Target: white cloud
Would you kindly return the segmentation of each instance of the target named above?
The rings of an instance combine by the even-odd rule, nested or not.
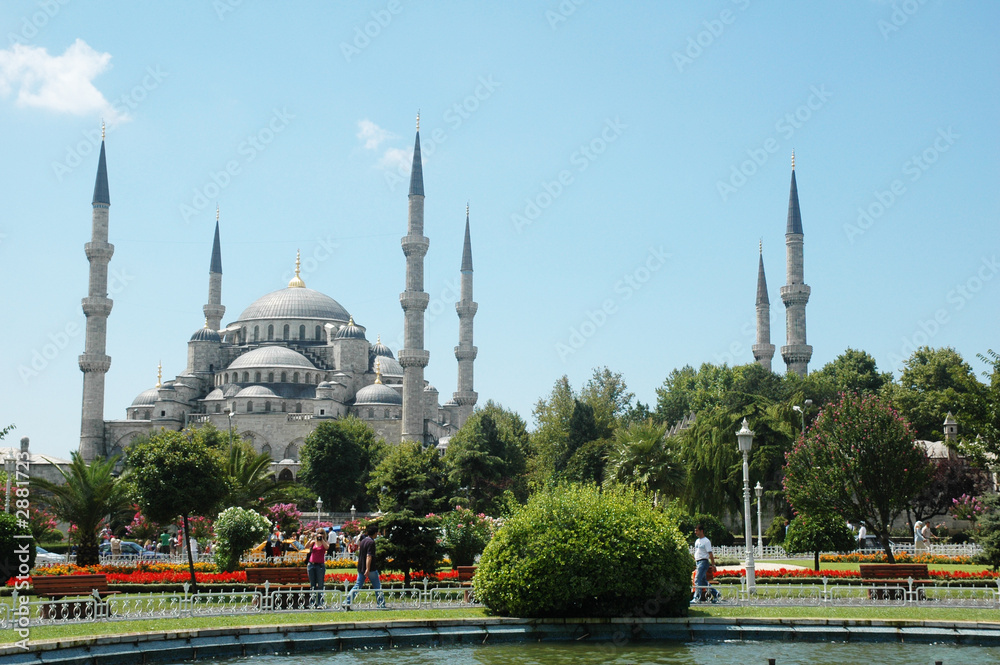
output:
[[[82,40],[78,38],[61,56],[50,56],[45,48],[16,44],[5,50],[0,50],[0,94],[5,96],[16,90],[16,102],[18,106],[48,109],[56,112],[80,115],[99,113],[111,124],[128,120],[127,114],[117,111],[93,84],[93,79],[110,67],[111,53],[98,53]]]
[[[396,171],[402,173],[407,173],[411,165],[413,152],[409,149],[389,148],[385,152],[379,161],[379,167],[392,171]]]
[[[380,127],[368,119],[364,119],[358,122],[358,130],[357,139],[364,141],[364,149],[376,150],[382,142],[395,137],[391,132]]]

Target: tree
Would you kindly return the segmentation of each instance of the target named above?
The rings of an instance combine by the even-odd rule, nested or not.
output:
[[[943,422],[950,411],[962,424],[962,432],[972,438],[979,434],[987,435],[989,416],[987,401],[988,392],[986,386],[977,379],[973,370],[953,348],[932,349],[928,347],[920,347],[906,362],[898,385],[893,385],[889,391],[893,402],[915,430],[915,439],[934,440],[943,440]]]
[[[889,562],[894,562],[889,540],[889,529],[892,523],[906,508],[911,497],[921,491],[929,481],[931,468],[923,449],[915,444],[912,430],[897,412],[877,396],[849,394],[824,408],[804,436],[800,437],[793,450],[787,456],[784,485],[788,499],[798,513],[817,515],[834,511],[852,522],[865,521],[871,533],[879,537]]]
[[[595,426],[597,434],[596,438],[608,439],[619,426],[622,420],[631,409],[634,394],[629,392],[621,373],[611,371],[606,366],[593,369],[592,376],[584,386],[580,393],[580,400],[592,408]]]
[[[371,472],[384,454],[385,443],[369,425],[354,416],[339,419],[323,421],[306,438],[301,453],[302,466],[299,477],[301,481],[324,499],[324,505],[333,511],[346,511],[352,505],[361,510],[367,510],[371,504],[365,489]]]
[[[443,460],[452,484],[460,488],[457,500],[476,512],[484,512],[491,515],[499,515],[504,494],[510,492],[519,502],[527,498],[525,451],[529,445],[525,422],[515,413],[490,400],[484,407],[475,411],[451,439]]]
[[[220,503],[227,506],[245,508],[269,506],[280,501],[284,496],[284,491],[291,483],[287,481],[275,481],[271,467],[273,461],[269,453],[257,453],[251,445],[237,438],[227,447],[226,470],[230,480],[230,489],[228,494]]]
[[[932,462],[933,467],[930,480],[923,490],[912,497],[907,509],[909,523],[925,521],[934,516],[944,514],[953,506],[953,500],[965,494],[971,495],[979,493],[978,473],[971,470],[965,462],[956,456],[949,457]]]
[[[848,348],[842,354],[813,374],[814,378],[828,380],[837,392],[868,393],[877,394],[892,383],[892,374],[879,372],[875,360],[871,355],[864,351]]]
[[[853,532],[848,528],[845,519],[834,513],[826,512],[812,515],[801,513],[790,522],[784,541],[784,549],[790,553],[814,553],[814,570],[820,571],[819,552],[826,551],[846,552],[855,549],[856,543]]]
[[[88,466],[77,452],[72,452],[70,465],[65,469],[59,466],[55,467],[65,479],[61,485],[41,478],[31,478],[30,486],[45,493],[42,500],[59,519],[77,527],[77,565],[84,566],[99,564],[98,531],[102,520],[108,516],[126,512],[131,506],[123,479],[116,477],[115,470],[118,461],[117,457],[95,460]]]
[[[191,536],[189,518],[193,515],[211,515],[231,490],[230,477],[227,471],[223,452],[211,440],[211,432],[205,429],[179,431],[162,431],[134,442],[127,450],[127,465],[136,502],[147,517],[155,522],[168,523],[178,516],[182,517],[185,539]],[[192,587],[197,591],[192,552],[188,546],[188,562]]]
[[[995,573],[1000,567],[1000,494],[993,493],[983,497],[984,511],[978,519],[979,532],[977,540],[983,551],[977,558],[977,563],[990,566]]]
[[[675,443],[666,438],[666,425],[654,423],[651,419],[645,422],[637,422],[616,430],[605,471],[604,485],[613,483],[641,488],[651,493],[656,504],[661,496],[673,497],[681,492],[687,475]]]
[[[568,459],[567,449],[568,445],[569,422],[575,408],[576,396],[564,374],[555,384],[548,398],[539,399],[533,411],[535,429],[530,438],[532,454],[529,460],[530,475],[535,486],[543,486],[554,482],[558,461]]]
[[[1000,458],[1000,354],[990,349],[984,354],[976,354],[981,361],[990,365],[990,369],[983,372],[983,376],[989,379],[990,383],[986,390],[986,418],[982,428],[981,435],[974,444],[965,446],[981,465],[995,468]]]
[[[379,558],[389,568],[403,571],[405,587],[409,587],[412,571],[434,572],[443,555],[443,548],[439,541],[438,525],[441,519],[434,514],[444,511],[452,491],[443,464],[437,451],[415,442],[403,442],[393,448],[374,470],[369,483],[369,491],[379,498],[379,508],[384,514],[377,519],[380,529],[387,538],[387,543],[378,548]]]
[[[254,546],[266,539],[270,531],[271,521],[254,511],[238,507],[230,507],[220,513],[215,523],[216,543],[213,555],[217,565],[225,572],[233,572],[238,568],[241,557]]]

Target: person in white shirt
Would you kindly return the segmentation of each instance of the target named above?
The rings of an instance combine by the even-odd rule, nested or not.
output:
[[[694,556],[696,565],[695,592],[693,602],[703,602],[710,593],[710,599],[712,603],[717,603],[720,596],[718,590],[709,587],[708,580],[708,573],[710,569],[714,572],[715,564],[711,541],[704,535],[704,527],[700,524],[695,527],[696,540],[694,546]]]
[[[858,538],[859,548],[863,548],[865,545],[864,541],[867,534],[866,526],[865,526],[864,522],[861,522],[858,531]]]

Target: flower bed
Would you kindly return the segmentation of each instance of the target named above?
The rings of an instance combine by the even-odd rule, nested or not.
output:
[[[784,580],[820,580],[824,578],[836,580],[862,580],[860,571],[832,570],[790,569],[781,568],[777,570],[759,570],[754,572],[757,580],[777,581]],[[989,571],[974,572],[958,571],[929,570],[929,578],[934,580],[949,581],[992,580],[1000,578],[1000,574]],[[738,571],[731,570],[716,573],[714,579],[718,580],[735,581],[745,574],[745,568]]]
[[[925,553],[917,555],[910,554],[905,551],[894,555],[895,563],[940,564],[970,564],[974,563],[971,556],[959,555],[951,556]],[[820,554],[820,561],[831,563],[888,563],[887,558],[884,552],[869,554],[864,554],[857,552],[845,554]]]
[[[100,565],[81,567],[67,564],[36,569],[32,576],[106,574],[109,585],[130,584],[147,584],[151,585],[180,584],[190,581],[190,573],[188,567],[182,564],[150,563],[140,563],[130,566],[118,566]],[[244,569],[230,573],[219,572],[213,563],[195,563],[195,578],[198,583],[246,583],[246,574]],[[334,583],[352,582],[356,580],[356,573],[328,572],[325,577],[327,582]],[[457,579],[457,571],[444,571],[428,577],[432,582],[451,581]],[[398,573],[387,573],[380,576],[382,583],[394,583],[403,581],[403,575]],[[420,573],[414,573],[410,576],[413,580],[422,581],[425,576]],[[353,567],[357,563],[347,560],[333,563],[346,563]],[[7,586],[13,586],[15,579],[8,580]],[[328,568],[335,567],[328,564]]]

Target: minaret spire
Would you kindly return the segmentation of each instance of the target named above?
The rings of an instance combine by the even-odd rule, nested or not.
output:
[[[408,224],[407,235],[402,238],[401,243],[406,260],[406,279],[404,292],[400,294],[400,301],[404,314],[404,348],[398,353],[398,360],[404,369],[402,421],[402,440],[424,442],[425,416],[423,400],[424,369],[429,361],[429,353],[424,348],[424,315],[430,297],[424,290],[424,271],[423,260],[429,246],[429,240],[424,234],[424,193],[420,149],[419,118],[418,114],[408,201]]]
[[[786,286],[781,288],[781,297],[786,309],[786,345],[781,348],[781,353],[789,373],[794,372],[804,377],[808,371],[808,364],[812,354],[812,347],[807,344],[805,308],[810,296],[811,288],[804,283],[803,234],[793,154],[792,169],[786,229]]]
[[[759,260],[756,305],[756,315],[757,337],[752,349],[755,360],[763,367],[769,371],[772,369],[771,364],[775,349],[774,345],[770,343],[770,323],[769,300],[762,256],[762,239],[759,243]]]
[[[79,358],[79,366],[84,375],[81,423],[80,455],[87,463],[106,454],[104,419],[104,398],[105,376],[110,367],[111,359],[106,353],[107,320],[114,303],[108,296],[108,265],[114,253],[114,246],[108,242],[109,210],[110,204],[105,145],[102,126],[102,139],[92,204],[92,240],[84,246],[90,264],[88,296],[81,301],[86,320],[85,351]]]
[[[222,267],[219,216],[221,216],[217,205],[216,223],[210,265],[208,303],[202,307],[206,320],[206,327],[217,332],[221,327],[221,321],[226,309],[221,300],[222,280]]]
[[[478,350],[473,344],[473,320],[479,305],[473,301],[473,270],[469,214],[469,207],[467,203],[464,242],[461,267],[461,283],[460,298],[456,305],[459,321],[459,345],[455,347],[455,355],[458,362],[458,380],[457,389],[452,398],[459,406],[456,425],[461,427],[473,411],[479,395],[474,390],[474,375],[473,366]]]

